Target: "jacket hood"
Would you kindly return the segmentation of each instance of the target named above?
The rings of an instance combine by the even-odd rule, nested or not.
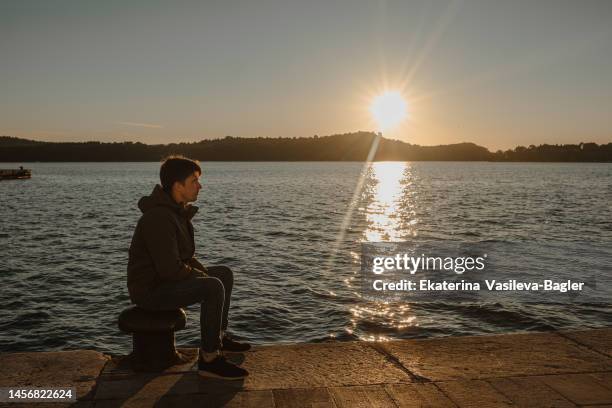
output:
[[[153,208],[161,206],[170,208],[179,214],[185,216],[191,220],[198,210],[198,207],[192,205],[188,205],[184,207],[175,202],[163,189],[161,185],[157,184],[150,195],[142,197],[138,202],[139,209],[144,213]]]

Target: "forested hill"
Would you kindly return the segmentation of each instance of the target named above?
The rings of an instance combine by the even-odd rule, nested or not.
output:
[[[180,154],[204,161],[365,161],[377,134],[370,132],[358,132],[319,137],[299,138],[240,138],[228,136],[221,139],[202,140],[198,142],[160,145],[147,145],[142,143],[124,142],[109,143],[93,142],[60,143],[35,141],[0,135],[0,162],[67,161],[157,161],[170,154]],[[422,146],[381,138],[373,160],[424,161],[511,161],[612,162],[612,142],[601,146],[594,143],[583,143],[572,145],[545,145],[524,147],[520,146],[512,150],[492,152],[481,146],[471,143],[464,143],[435,146]]]

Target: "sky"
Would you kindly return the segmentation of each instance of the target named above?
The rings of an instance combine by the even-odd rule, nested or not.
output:
[[[223,137],[296,137],[379,130],[369,110],[374,97],[386,91],[398,91],[406,100],[408,117],[398,125],[385,131],[383,136],[421,145],[473,142],[493,150],[548,143],[612,142],[612,2],[607,0],[525,0],[405,1],[349,0],[176,1],[0,0],[0,134],[46,141],[138,141],[151,144],[195,141]]]

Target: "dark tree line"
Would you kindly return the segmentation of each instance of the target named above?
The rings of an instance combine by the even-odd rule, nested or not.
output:
[[[595,143],[581,143],[579,144],[553,145],[545,144],[537,146],[531,145],[529,147],[519,146],[512,150],[502,151],[498,151],[492,155],[494,161],[539,162],[612,162],[612,143],[599,145]]]
[[[612,142],[601,146],[594,143],[582,143],[575,145],[560,145],[520,146],[512,150],[492,152],[485,148],[472,143],[464,143],[435,146],[421,146],[383,138],[371,132],[357,132],[322,137],[298,138],[240,138],[228,136],[221,139],[203,140],[199,142],[158,145],[128,142],[114,143],[88,142],[62,143],[34,141],[6,136],[0,137],[0,162],[63,161],[85,162],[90,161],[158,161],[169,154],[180,154],[204,161],[366,161],[375,138],[380,138],[374,160],[427,161],[509,161],[612,162]]]

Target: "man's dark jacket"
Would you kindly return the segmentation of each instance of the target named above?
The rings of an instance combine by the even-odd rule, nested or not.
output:
[[[206,269],[194,258],[195,248],[193,227],[191,220],[199,208],[191,205],[184,207],[175,202],[163,189],[160,185],[156,185],[151,195],[142,197],[138,202],[138,206],[143,213],[137,224],[131,243],[129,251],[128,272],[128,289],[131,301],[136,304],[147,298],[149,291],[164,282],[181,280]]]

